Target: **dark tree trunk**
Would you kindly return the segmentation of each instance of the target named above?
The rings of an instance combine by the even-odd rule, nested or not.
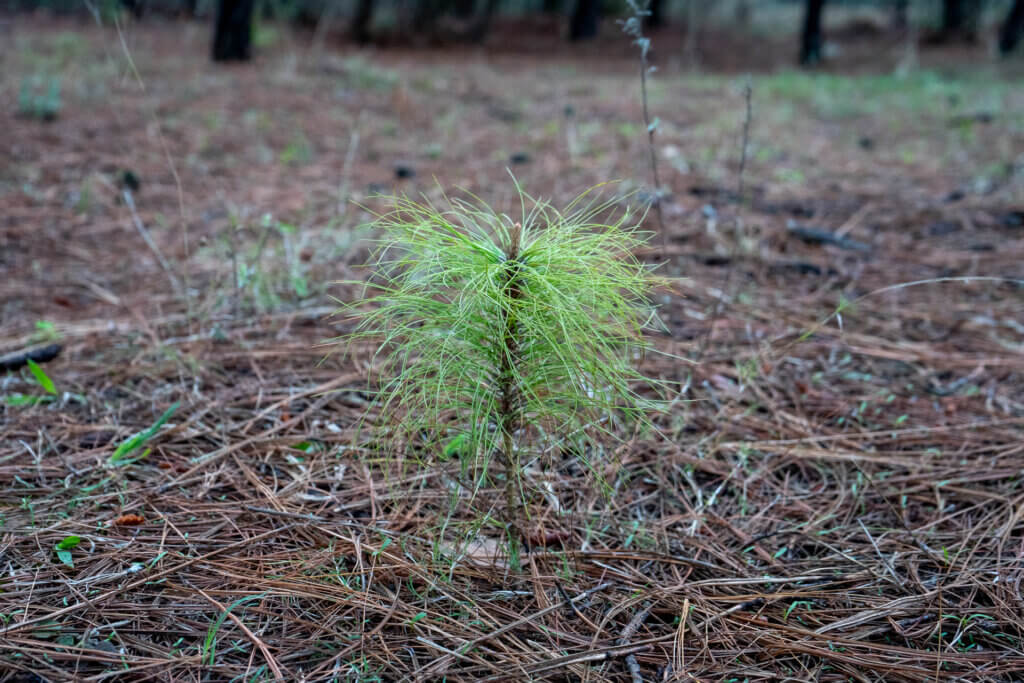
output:
[[[570,23],[570,40],[574,41],[591,39],[597,36],[598,27],[600,16],[600,0],[576,0]]]
[[[999,50],[1002,55],[1007,55],[1013,51],[1024,35],[1024,0],[1015,0],[1015,1],[1000,31]]]
[[[136,19],[140,19],[144,12],[144,0],[121,0],[121,5],[131,13]]]
[[[365,44],[369,43],[371,38],[370,31],[370,25],[373,13],[373,0],[359,0],[350,27],[350,32],[356,42],[360,44]]]
[[[197,14],[197,0],[183,0],[183,10],[186,17],[191,18],[195,18]]]
[[[822,58],[822,17],[825,0],[806,0],[804,21],[799,62],[805,66],[812,66],[818,64]]]
[[[905,32],[909,27],[909,18],[908,14],[909,6],[909,0],[893,0],[892,28],[898,32]]]
[[[219,0],[215,26],[215,31],[212,55],[215,61],[241,61],[251,59],[251,35],[254,0]]]
[[[963,4],[962,0],[943,0],[943,7],[942,30],[948,33],[959,29],[963,20]]]
[[[962,39],[973,41],[977,39],[978,26],[982,7],[982,0],[943,0],[943,14],[941,34],[942,39]]]
[[[646,18],[646,25],[650,28],[655,29],[664,26],[665,21],[664,12],[664,4],[663,0],[649,0],[648,7],[649,14]]]
[[[477,8],[475,16],[469,29],[468,36],[469,40],[476,43],[482,42],[486,37],[490,27],[491,20],[498,6],[499,0],[479,0],[482,6]]]
[[[441,2],[438,0],[417,0],[413,15],[412,28],[413,32],[422,33],[433,36],[434,28],[437,16],[441,9]]]
[[[740,0],[736,5],[734,15],[734,24],[738,29],[745,30],[749,28],[752,10],[750,0]]]
[[[562,0],[543,0],[542,11],[547,14],[554,14],[560,12],[563,4]]]

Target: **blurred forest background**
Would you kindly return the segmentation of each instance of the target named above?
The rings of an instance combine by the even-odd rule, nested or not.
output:
[[[94,0],[3,0],[7,10],[72,15],[87,11],[108,19],[124,11],[135,17],[195,18],[216,17],[220,59],[247,59],[250,43],[249,28],[255,22],[281,21],[313,31],[316,39],[347,37],[361,44],[387,44],[490,43],[527,50],[543,35],[554,33],[572,41],[597,39],[602,29],[614,31],[614,21],[633,12],[626,0]],[[693,54],[702,30],[719,31],[785,34],[801,25],[801,60],[806,64],[821,59],[823,17],[838,12],[848,32],[882,33],[888,30],[915,35],[930,43],[991,41],[992,25],[996,25],[998,52],[1008,55],[1018,43],[1024,30],[1024,5],[1018,0],[783,0],[653,0],[644,5],[646,27],[654,31],[671,25],[684,29],[683,48]]]
[[[329,681],[439,680],[674,681],[1021,681],[1024,660],[1024,0],[657,0],[646,13],[617,0],[0,0],[0,682],[104,680]],[[322,342],[353,331],[337,304],[360,302],[375,233],[371,221],[393,192],[435,201],[474,194],[514,218],[522,208],[510,172],[526,191],[562,206],[591,186],[655,236],[635,255],[673,283],[654,294],[660,326],[639,369],[673,387],[667,411],[650,416],[651,425],[587,443],[602,486],[569,447],[530,462],[523,572],[511,571],[492,506],[500,487],[466,496],[451,444],[405,444],[383,459],[363,420],[385,424],[367,384],[375,354],[368,344],[330,355]]]

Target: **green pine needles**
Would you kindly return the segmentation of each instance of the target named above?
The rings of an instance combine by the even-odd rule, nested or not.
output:
[[[506,523],[513,532],[528,492],[524,467],[573,442],[612,434],[624,422],[640,420],[659,403],[639,396],[637,387],[658,383],[643,377],[634,367],[648,346],[642,332],[656,319],[646,296],[656,279],[632,254],[647,241],[626,211],[611,225],[598,220],[613,209],[613,202],[598,202],[588,190],[562,212],[523,193],[518,187],[522,206],[519,221],[498,213],[480,200],[447,199],[446,209],[397,197],[393,210],[375,221],[383,236],[376,260],[377,279],[366,287],[377,291],[345,309],[361,321],[347,341],[370,339],[379,347],[375,361],[381,387],[378,404],[394,429],[389,437],[405,443],[415,442],[440,458],[458,456],[475,489],[488,482],[504,479]]]

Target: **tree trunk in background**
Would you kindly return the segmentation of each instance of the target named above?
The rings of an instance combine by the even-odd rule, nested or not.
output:
[[[648,4],[648,10],[650,14],[646,18],[646,26],[653,29],[663,27],[665,22],[664,11],[664,4],[663,0],[650,0]]]
[[[688,0],[686,4],[686,32],[684,38],[683,51],[687,64],[692,68],[697,68],[700,62],[699,48],[698,44],[703,11],[708,6],[697,0]]]
[[[801,65],[812,66],[819,63],[822,58],[822,32],[821,28],[824,0],[806,0],[804,21],[801,44],[800,56],[799,60]]]
[[[1015,0],[1015,1],[1000,31],[999,48],[1001,55],[1007,55],[1013,51],[1024,35],[1024,0]]]
[[[734,17],[734,24],[740,31],[747,31],[750,27],[752,10],[750,0],[739,0],[735,6]]]
[[[182,6],[186,17],[191,18],[195,18],[197,15],[197,0],[183,0]]]
[[[481,6],[476,9],[476,13],[468,32],[468,37],[470,41],[477,43],[483,42],[486,37],[489,30],[491,21],[500,0],[478,0]]]
[[[357,6],[350,25],[350,33],[356,42],[360,44],[367,44],[370,40],[370,23],[372,19],[373,11],[373,0],[358,0]]]
[[[214,61],[241,61],[251,59],[251,43],[252,21],[254,6],[254,0],[219,0],[216,19],[214,41],[212,54]]]
[[[560,13],[563,4],[562,0],[543,0],[542,6],[542,10],[544,13],[551,14]]]
[[[121,0],[121,5],[131,13],[134,18],[139,19],[141,18],[144,12],[144,0]]]
[[[600,0],[577,0],[570,22],[570,40],[575,41],[596,38],[600,16]]]
[[[894,0],[893,4],[892,23],[893,30],[901,33],[907,30],[909,26],[909,0]]]
[[[437,16],[441,9],[439,0],[417,0],[415,4],[415,8],[412,21],[412,31],[430,36],[434,36],[434,29]]]
[[[943,0],[942,30],[948,33],[958,30],[962,24],[963,20],[963,0]]]
[[[944,40],[960,38],[973,42],[977,37],[983,0],[943,0],[943,12],[941,36]]]

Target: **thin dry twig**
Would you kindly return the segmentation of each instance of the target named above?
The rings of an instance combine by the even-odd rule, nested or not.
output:
[[[651,612],[652,606],[648,605],[637,612],[634,616],[622,631],[617,642],[617,646],[628,646],[630,640],[636,633]],[[635,653],[630,653],[625,656],[625,663],[633,683],[643,683],[643,676],[638,662]]]

